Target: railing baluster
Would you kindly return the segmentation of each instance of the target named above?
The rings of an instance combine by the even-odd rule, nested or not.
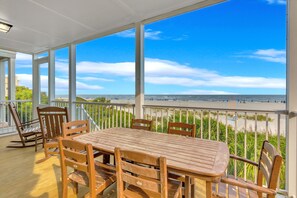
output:
[[[277,148],[280,153],[280,122],[281,116],[278,112],[277,117],[277,135],[278,133],[277,138]]]
[[[116,127],[120,126],[118,124],[118,106],[116,106]]]
[[[108,107],[109,111],[108,122],[108,128],[111,128],[111,106]]]
[[[235,112],[235,118],[234,123],[235,121],[234,125],[235,123],[235,133],[234,136],[235,134],[234,145],[234,149],[236,157],[237,155],[237,112]],[[237,160],[234,160],[234,175],[236,179],[237,177]]]
[[[226,144],[230,145],[228,143],[228,111],[226,111],[225,118],[225,135],[226,141],[225,139],[226,143]]]
[[[200,136],[201,134],[201,139],[203,139],[203,122],[204,124],[203,119],[203,110],[201,110],[201,114],[200,123],[200,129],[201,133]]]
[[[122,129],[123,124],[122,126],[122,106],[120,106],[120,126]]]
[[[257,113],[255,113],[255,131],[254,146],[254,161],[257,161]],[[256,173],[257,169],[258,168],[254,167],[254,182],[258,181],[257,180],[257,176]]]
[[[114,128],[115,127],[114,124],[115,123],[114,116],[115,118],[114,114],[115,114],[114,110],[114,106],[112,105],[111,109],[112,107],[112,127]]]
[[[265,139],[268,140],[269,136],[268,138],[269,123],[269,117],[267,116],[269,116],[267,112],[266,114],[266,128],[265,133],[266,131],[266,135]]]
[[[211,115],[209,110],[208,112],[208,138],[210,141],[211,137]]]
[[[131,120],[131,114],[130,116],[131,112],[130,114],[131,107],[129,105],[128,107],[128,127],[131,127],[131,122],[130,124]]]
[[[179,122],[182,122],[182,110],[180,108],[179,115]]]
[[[244,117],[244,158],[247,158],[247,112],[245,112]],[[248,164],[244,163],[244,180],[247,180],[247,165]]]
[[[158,118],[157,117],[158,109],[155,109],[155,121],[156,124],[155,127],[156,125],[155,130],[157,133],[158,125]]]
[[[164,123],[163,125],[163,109],[161,107],[161,132],[163,133],[164,132],[163,127]]]
[[[188,116],[189,116],[188,113],[188,108],[186,111],[186,123],[189,123]]]
[[[123,107],[124,111],[124,128],[126,128],[126,107],[125,106]]]
[[[220,140],[219,135],[219,111],[217,111],[216,121],[217,125],[217,141],[219,141]]]

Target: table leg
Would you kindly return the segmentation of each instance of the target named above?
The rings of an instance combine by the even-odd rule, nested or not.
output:
[[[212,183],[208,181],[206,181],[206,197],[207,197],[211,198],[212,196]]]
[[[105,164],[109,164],[110,162],[110,155],[106,154],[103,154],[103,163]]]
[[[204,180],[198,179],[195,178],[194,181],[195,186],[194,191],[194,195],[192,195],[192,197],[199,198],[211,198],[212,196],[212,183]]]
[[[187,176],[185,178],[185,192],[184,192],[185,194],[185,198],[190,198],[190,194],[191,186],[190,178],[191,177]]]

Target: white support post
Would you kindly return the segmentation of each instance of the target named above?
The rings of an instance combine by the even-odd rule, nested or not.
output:
[[[287,21],[287,110],[290,112],[297,112],[297,55],[296,57],[297,51],[297,0],[287,0],[287,10],[288,14]],[[292,113],[287,120],[287,134],[286,138],[287,142],[287,151],[286,160],[287,168],[286,172],[287,180],[287,188],[289,197],[294,197],[296,198],[297,194],[297,143],[296,145],[297,139],[297,120],[296,116],[292,116]]]
[[[4,60],[0,60],[0,100],[3,101],[5,100],[5,62]]]
[[[16,85],[15,81],[16,83],[15,66],[15,58],[9,58],[8,61],[8,100],[15,100],[16,92]]]
[[[54,105],[53,102],[55,99],[55,50],[49,50],[49,56],[48,79],[48,84],[49,88],[48,91],[48,104],[50,105]]]
[[[32,72],[32,80],[33,84],[32,85],[33,89],[32,98],[32,102],[33,118],[37,118],[37,113],[36,109],[37,107],[40,103],[40,68],[37,58],[37,54],[33,54],[32,59],[32,65],[33,63]]]
[[[70,120],[75,120],[76,112],[76,107],[74,102],[76,101],[76,46],[75,44],[71,44],[69,47],[69,104],[70,116]]]
[[[6,90],[5,85],[5,62],[4,60],[0,60],[0,100],[1,102],[5,101],[5,94]],[[5,110],[5,105],[0,103],[0,122],[2,122],[6,121]]]
[[[143,114],[144,94],[144,26],[143,24],[139,22],[140,23],[136,23],[136,41],[135,68],[135,117],[138,118],[143,118]]]

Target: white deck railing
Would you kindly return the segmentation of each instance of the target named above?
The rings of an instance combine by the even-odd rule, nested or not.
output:
[[[226,142],[229,147],[230,153],[236,155],[247,158],[251,160],[257,161],[258,159],[263,140],[268,140],[275,145],[282,155],[284,159],[280,177],[279,186],[280,189],[285,189],[286,185],[286,125],[287,111],[283,110],[279,111],[240,109],[207,108],[170,106],[166,106],[146,105],[143,106],[144,118],[149,119],[154,121],[154,125],[153,130],[159,132],[166,132],[167,130],[168,122],[182,122],[196,124],[196,137],[206,139]],[[256,174],[257,170],[245,163],[231,160],[229,165],[228,174],[232,174],[236,177],[240,177],[246,179],[256,181]]]
[[[32,101],[30,100],[7,100],[3,101],[0,101],[0,135],[4,135],[14,133],[16,133],[15,124],[10,114],[8,106],[9,103],[12,102],[16,105],[21,121],[21,122],[25,122],[31,120],[33,116],[32,111]]]
[[[76,119],[82,120],[87,118],[91,124],[91,130],[97,130],[109,128],[114,127],[130,127],[131,121],[134,115],[134,105],[128,104],[107,103],[91,102],[75,102],[76,106]],[[69,102],[63,101],[54,101],[57,106],[67,106]]]
[[[226,142],[230,148],[230,153],[256,161],[257,161],[263,140],[269,140],[281,153],[284,159],[279,182],[279,189],[286,189],[286,121],[288,112],[284,110],[280,111],[255,110],[247,109],[233,109],[211,108],[168,106],[144,105],[143,110],[145,119],[153,120],[153,130],[159,132],[167,132],[168,122],[172,121],[177,122],[196,123],[196,137],[200,138]],[[76,119],[86,119],[90,120],[92,131],[114,127],[130,127],[131,121],[134,116],[134,104],[109,103],[87,102],[75,102],[76,108]],[[228,172],[237,177],[241,177],[245,179],[256,180],[256,169],[249,167],[246,163],[238,162],[231,160]],[[24,121],[32,119],[32,101],[12,101],[16,103],[22,119]],[[0,122],[7,123],[9,127],[14,125],[8,113],[9,112],[7,104],[11,101],[0,101]],[[68,106],[68,101],[54,101],[55,106]],[[4,131],[0,129],[0,133]]]

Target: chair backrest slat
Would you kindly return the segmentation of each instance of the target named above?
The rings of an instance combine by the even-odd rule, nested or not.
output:
[[[121,165],[123,170],[142,176],[154,179],[160,179],[160,171],[156,169],[148,169],[147,167],[143,167],[138,165],[133,164],[123,161],[122,161]]]
[[[266,182],[268,188],[272,189],[276,189],[281,167],[282,162],[282,158],[278,151],[276,150],[274,146],[267,141],[264,141],[262,147],[261,154],[259,160],[258,175],[257,182],[259,186],[262,186],[263,180],[263,178]]]
[[[155,192],[160,193],[161,191],[161,186],[159,182],[158,181],[154,181],[141,178],[142,177],[137,177],[130,174],[124,173],[122,174],[123,182],[125,182],[127,184],[139,187],[139,188]]]
[[[63,130],[63,137],[73,137],[79,135],[83,133],[88,133],[90,132],[89,123],[87,120],[76,120],[78,121],[73,121],[65,123],[62,124]]]
[[[94,162],[93,151],[92,145],[88,144],[84,144],[70,139],[64,139],[60,137],[59,140],[59,146],[61,161],[62,175],[63,173],[66,178],[67,174],[67,167],[70,167],[74,169],[82,171],[86,173],[90,174],[90,172],[95,170],[95,166]],[[93,175],[94,178],[88,178],[91,179],[95,179],[95,175]]]
[[[66,155],[68,158],[72,158],[74,160],[78,162],[81,162],[82,163],[87,161],[87,157],[85,153],[79,153],[71,150],[65,149],[64,150],[65,157]]]
[[[134,129],[140,129],[150,131],[152,130],[152,122],[151,120],[139,119],[132,119],[132,121],[131,128]]]
[[[195,137],[196,135],[196,125],[194,124],[190,124],[178,122],[169,122],[168,125],[168,133],[171,134],[181,135],[186,136]]]
[[[84,163],[75,162],[74,160],[66,159],[65,160],[65,165],[74,169],[85,172],[86,173],[88,173],[88,166]]]
[[[62,130],[62,123],[67,122],[68,122],[68,111],[66,107],[47,107],[41,108],[37,107],[37,109],[38,115],[42,130],[46,139],[53,139],[59,137],[63,135]]]
[[[156,157],[151,155],[147,155],[142,153],[133,151],[126,150],[121,152],[121,158],[128,159],[135,162],[144,164],[149,165],[155,166],[159,166],[159,159]],[[145,155],[145,159],[143,156],[141,155]]]
[[[144,190],[147,190],[154,193],[159,197],[163,198],[167,197],[167,170],[166,159],[163,157],[157,157],[143,153],[139,152],[123,150],[115,147],[116,169],[117,169],[118,195],[119,197],[123,197],[125,192],[125,188],[129,185],[135,186]]]

